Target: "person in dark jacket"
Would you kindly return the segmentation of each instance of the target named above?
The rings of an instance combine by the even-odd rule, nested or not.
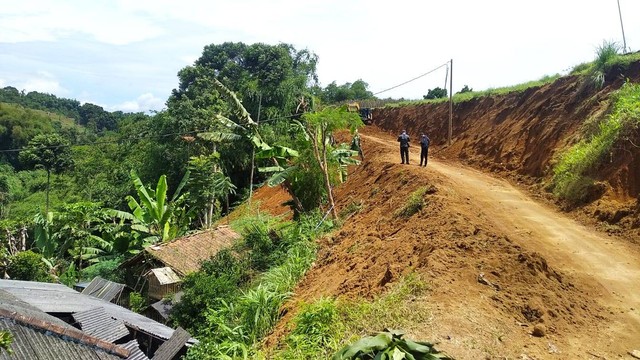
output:
[[[409,145],[410,139],[406,132],[406,130],[403,130],[401,135],[399,136],[397,141],[400,143],[400,151],[402,164],[409,164]]]
[[[420,142],[421,148],[421,153],[420,166],[422,166],[426,167],[427,166],[428,156],[428,152],[430,143],[430,139],[429,138],[426,134],[422,134]],[[424,161],[424,165],[423,164]]]

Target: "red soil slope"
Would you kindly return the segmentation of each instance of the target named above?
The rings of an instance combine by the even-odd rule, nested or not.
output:
[[[299,301],[311,301],[325,295],[346,299],[369,299],[383,294],[402,277],[414,271],[428,280],[431,289],[426,297],[413,299],[416,311],[429,311],[431,321],[406,329],[411,338],[440,341],[439,347],[459,359],[586,359],[625,358],[628,351],[640,348],[640,298],[635,290],[640,279],[640,258],[637,247],[571,221],[570,217],[594,218],[619,226],[619,233],[634,241],[640,239],[640,209],[636,203],[640,190],[640,151],[636,149],[615,150],[610,163],[600,169],[600,180],[607,185],[607,193],[587,206],[564,215],[544,203],[535,204],[530,196],[478,172],[456,165],[460,160],[494,176],[510,179],[516,186],[527,185],[534,195],[544,195],[543,185],[549,178],[550,167],[557,153],[576,141],[576,134],[585,119],[604,111],[608,94],[622,85],[620,74],[610,73],[605,88],[596,93],[581,90],[580,78],[570,77],[524,92],[471,100],[454,106],[453,145],[446,146],[447,103],[375,110],[375,125],[362,131],[366,161],[354,169],[347,182],[336,189],[338,210],[361,209],[347,218],[341,230],[323,239],[317,261],[297,288],[295,297],[287,306],[288,314],[266,341],[271,347],[283,338]],[[427,131],[433,142],[434,163],[425,169],[417,166],[417,153],[412,149],[412,166],[400,165],[394,138],[401,129],[407,129],[415,141],[420,132]],[[424,208],[406,220],[394,214],[420,186],[428,187]],[[640,64],[634,64],[626,77],[640,81]],[[532,328],[537,325],[547,329],[543,337],[532,337]],[[515,197],[500,197],[510,191]]]
[[[422,131],[428,133],[434,145],[432,152],[437,157],[459,159],[473,166],[541,189],[550,178],[551,164],[560,152],[577,141],[577,133],[587,118],[600,115],[606,110],[608,94],[622,86],[624,78],[636,82],[640,81],[640,63],[635,63],[623,74],[614,69],[606,77],[608,81],[603,89],[597,92],[584,88],[582,78],[571,76],[562,78],[550,84],[504,95],[478,98],[453,105],[453,133],[452,146],[446,147],[449,103],[374,109],[374,124],[395,135],[404,129],[416,140]],[[640,147],[640,133],[633,138],[616,145],[609,162],[597,170],[596,180],[602,182],[606,190],[600,198],[595,198],[584,208],[587,215],[605,222],[606,230],[622,232],[632,239],[640,237]]]

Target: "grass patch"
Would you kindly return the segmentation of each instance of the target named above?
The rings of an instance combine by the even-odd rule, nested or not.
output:
[[[622,88],[612,94],[612,109],[609,115],[603,118],[597,125],[597,129],[589,138],[582,140],[562,154],[559,161],[553,169],[553,191],[556,196],[573,204],[578,204],[586,200],[590,193],[590,188],[594,187],[593,173],[612,152],[614,146],[620,139],[622,134],[637,129],[640,125],[640,84],[625,83]]]
[[[345,219],[355,214],[359,213],[362,209],[364,205],[362,200],[358,199],[351,202],[344,208],[341,210],[339,215],[341,219]]]
[[[408,218],[420,211],[424,207],[425,203],[424,197],[427,192],[430,188],[423,186],[414,191],[410,196],[405,205],[394,213],[394,217]]]
[[[464,102],[476,98],[491,96],[508,94],[514,92],[522,92],[530,88],[542,86],[553,82],[561,77],[560,73],[553,75],[546,75],[538,80],[531,81],[524,83],[506,87],[495,88],[491,88],[481,91],[473,91],[453,94],[452,102],[457,103]],[[422,100],[404,101],[388,104],[384,107],[394,108],[392,107],[399,107],[412,106],[424,104],[434,104],[448,102],[448,97],[445,98]]]
[[[311,304],[304,304],[293,322],[293,329],[284,342],[284,347],[272,354],[259,354],[266,358],[278,360],[291,359],[328,359],[343,346],[356,340],[364,335],[381,331],[386,328],[407,329],[411,327],[421,328],[429,324],[431,317],[431,313],[422,309],[416,309],[415,299],[424,295],[429,291],[429,286],[420,275],[413,273],[406,276],[386,294],[372,301],[361,302],[351,301],[340,301],[328,298],[322,298]]]

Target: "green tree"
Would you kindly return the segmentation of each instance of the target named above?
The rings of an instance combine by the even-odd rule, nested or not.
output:
[[[46,201],[45,214],[49,212],[49,203],[50,179],[51,173],[59,173],[73,166],[73,160],[70,153],[69,144],[67,140],[57,134],[41,134],[35,136],[29,143],[28,147],[20,153],[19,157],[21,162],[37,167],[43,168],[47,173]]]
[[[333,195],[330,174],[331,170],[330,155],[333,149],[332,140],[334,131],[350,128],[354,130],[363,124],[360,118],[357,114],[350,112],[344,107],[328,107],[318,112],[303,114],[301,122],[309,138],[314,157],[318,164],[323,175],[324,183],[328,198],[333,218],[338,220],[338,216]]]
[[[229,223],[229,215],[230,211],[229,198],[230,195],[234,194],[237,188],[232,182],[230,178],[222,173],[217,173],[214,182],[214,188],[216,192],[225,199],[226,203],[227,219],[227,223]]]
[[[437,87],[433,89],[429,89],[427,95],[422,96],[425,99],[436,99],[443,98],[447,97],[448,94],[447,89],[439,88],[441,87]]]
[[[17,280],[34,281],[47,282],[51,280],[51,278],[48,273],[46,264],[44,263],[41,255],[29,250],[27,250],[10,257],[9,264],[7,268],[7,274],[13,279]]]
[[[463,85],[465,86],[458,92],[456,93],[462,93],[471,92],[474,90],[467,85]]]

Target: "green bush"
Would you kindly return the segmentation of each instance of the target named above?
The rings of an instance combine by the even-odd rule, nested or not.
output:
[[[429,189],[425,186],[419,188],[412,193],[404,206],[396,211],[394,214],[395,217],[409,218],[410,217],[421,210],[425,204],[424,197],[428,190]]]
[[[43,260],[41,255],[29,250],[28,251],[24,251],[10,257],[10,262],[7,268],[7,272],[10,277],[15,280],[35,281],[42,282],[48,282],[52,280],[47,267]]]
[[[403,338],[404,333],[400,331],[386,329],[375,336],[368,336],[363,338],[351,345],[347,345],[333,356],[332,360],[353,360],[357,359],[368,360],[394,360],[398,359],[431,360],[452,360],[452,358],[441,352],[435,349],[434,344],[426,342],[416,342]]]
[[[4,349],[7,353],[10,356],[13,352],[11,348],[11,344],[13,341],[13,336],[10,332],[6,331],[0,331],[0,349]]]
[[[124,269],[119,269],[119,265],[124,261],[124,256],[119,256],[112,259],[107,260],[103,260],[97,263],[82,269],[80,276],[81,280],[91,280],[97,276],[99,276],[103,278],[111,281],[120,283],[124,282]]]
[[[147,305],[147,304],[143,296],[139,293],[135,292],[131,292],[129,295],[129,306],[131,310],[132,311],[136,313],[141,313],[146,309]]]
[[[203,263],[200,271],[187,275],[183,282],[182,288],[184,292],[180,302],[173,307],[171,314],[171,319],[184,328],[196,334],[206,331],[205,326],[205,309],[219,309],[226,303],[230,303],[240,296],[242,290],[249,278],[249,272],[248,261],[243,257],[236,257],[228,250],[223,250],[210,260]]]

